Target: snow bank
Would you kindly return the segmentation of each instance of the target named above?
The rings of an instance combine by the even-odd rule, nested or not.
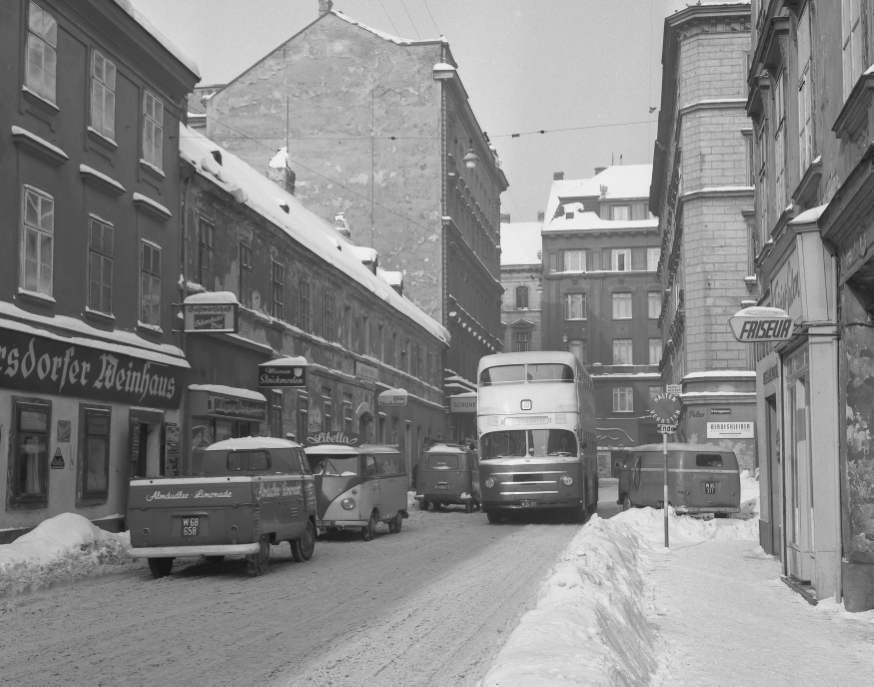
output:
[[[505,687],[539,685],[636,685],[649,683],[663,665],[665,654],[664,642],[649,619],[655,614],[648,573],[651,569],[650,555],[670,552],[663,548],[663,512],[649,508],[626,510],[607,521],[595,516],[573,539],[540,587],[536,607],[524,615],[497,656],[481,685]],[[759,536],[757,520],[725,519],[707,520],[676,515],[669,511],[670,545],[685,545],[710,539],[756,540]]]
[[[134,561],[125,556],[125,551],[130,545],[129,533],[113,534],[100,529],[83,516],[71,513],[64,513],[43,522],[33,530],[7,545],[0,545],[0,596],[30,591],[56,583],[104,573],[140,568],[143,564],[141,560]]]

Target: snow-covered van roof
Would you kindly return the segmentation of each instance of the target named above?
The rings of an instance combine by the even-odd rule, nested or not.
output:
[[[318,445],[306,447],[305,451],[307,455],[357,455],[363,453],[377,454],[382,453],[398,453],[400,449],[396,446],[387,445],[367,444],[356,446],[350,446],[342,444],[320,444]]]
[[[516,222],[514,223],[502,223],[500,227],[501,249],[501,266],[538,264],[541,262],[540,253],[542,249],[541,222]]]
[[[607,187],[603,199],[607,201],[638,199],[642,201],[648,201],[652,176],[652,164],[641,165],[623,165],[606,167],[603,171],[588,179],[555,180],[552,184],[545,212],[544,227],[548,224],[555,214],[562,198],[601,198],[602,186]]]
[[[266,437],[245,437],[241,438],[233,438],[217,442],[208,446],[203,450],[210,451],[224,451],[247,450],[291,448],[298,448],[302,446],[299,443],[280,438]]]
[[[408,299],[398,294],[388,283],[371,272],[360,260],[355,246],[330,224],[303,206],[299,200],[236,156],[222,148],[195,130],[180,123],[180,156],[194,167],[198,173],[232,195],[242,204],[246,205],[284,231],[297,242],[313,252],[330,265],[349,276],[432,335],[448,344],[451,338],[448,330],[421,310]],[[222,163],[217,163],[212,151],[220,151]]]
[[[199,78],[200,74],[197,64],[183,52],[156,28],[144,14],[135,8],[130,0],[113,0],[120,8],[130,16],[146,31],[188,69]]]

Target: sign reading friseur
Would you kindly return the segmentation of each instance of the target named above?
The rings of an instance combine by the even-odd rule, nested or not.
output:
[[[179,406],[182,390],[183,363],[177,366],[84,346],[28,333],[4,329],[0,335],[0,386],[32,393],[80,396],[95,400],[113,401],[151,407],[174,408]]]
[[[730,328],[736,340],[743,343],[775,342],[792,339],[793,325],[793,320],[784,309],[760,306],[753,306],[741,310],[729,319]]]

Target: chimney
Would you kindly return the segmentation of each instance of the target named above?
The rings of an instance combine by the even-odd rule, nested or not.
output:
[[[602,167],[595,167],[595,175],[597,175],[601,173],[606,170],[606,167],[600,166]]]
[[[319,0],[319,17],[323,16],[331,11],[333,4],[332,0]]]
[[[545,211],[538,211],[537,214],[537,220],[538,222],[542,222],[544,220],[545,216]]]
[[[564,178],[564,173],[563,171],[561,172],[554,172],[553,178],[554,182],[556,180],[563,180]]]
[[[334,226],[336,230],[348,239],[351,239],[351,231],[345,216],[345,211],[335,213]]]
[[[293,195],[295,194],[296,173],[290,168],[288,156],[286,147],[281,147],[269,162],[266,177],[288,192]]]
[[[500,213],[500,222],[503,223],[509,224],[511,221],[511,217],[510,213]]]

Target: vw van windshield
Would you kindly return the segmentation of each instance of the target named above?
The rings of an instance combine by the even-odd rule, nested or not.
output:
[[[450,455],[429,455],[428,467],[432,469],[436,469],[440,470],[457,469],[459,464],[458,455],[448,454]]]
[[[549,381],[570,382],[574,382],[574,371],[570,366],[563,364],[556,364],[529,364],[527,367],[527,377],[529,381]]]
[[[567,430],[553,429],[533,429],[531,430],[514,430],[494,432],[484,435],[482,439],[482,460],[513,457],[565,457],[578,455],[576,438],[573,432]]]
[[[359,461],[358,456],[350,456],[348,457],[327,457],[324,461],[322,473],[329,476],[353,476],[358,475]]]

